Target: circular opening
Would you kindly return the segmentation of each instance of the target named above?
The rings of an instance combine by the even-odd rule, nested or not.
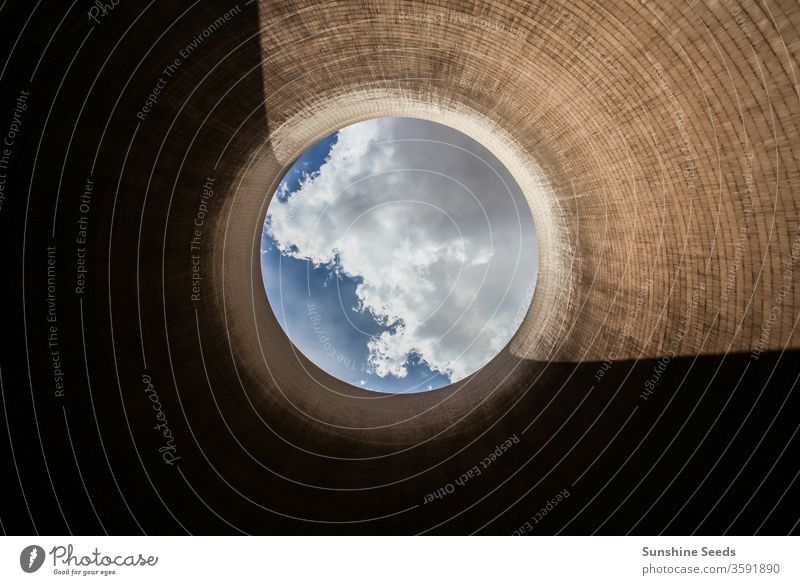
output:
[[[537,238],[530,210],[519,185],[494,155],[474,139],[446,125],[415,118],[395,117],[369,120],[345,127],[315,144],[298,158],[283,178],[268,207],[261,242],[261,268],[267,298],[275,316],[294,346],[320,368],[344,382],[375,391],[397,393],[429,391],[456,382],[476,372],[503,349],[518,329],[529,308],[536,280],[538,256]]]

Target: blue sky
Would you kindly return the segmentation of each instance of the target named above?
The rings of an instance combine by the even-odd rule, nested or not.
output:
[[[535,281],[537,254],[535,233],[527,204],[507,170],[480,144],[447,126],[411,118],[386,118],[352,125],[322,140],[300,157],[283,180],[269,206],[262,238],[262,274],[269,304],[294,346],[325,371],[351,384],[382,392],[418,392],[439,388],[473,373],[499,351],[516,331],[520,305],[527,310]]]

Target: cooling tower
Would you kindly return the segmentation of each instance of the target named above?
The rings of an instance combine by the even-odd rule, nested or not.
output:
[[[241,1],[212,3],[4,4],[0,172],[0,233],[5,260],[2,292],[3,526],[6,533],[245,534],[512,534],[784,534],[798,531],[799,340],[798,261],[800,254],[800,5],[791,0],[710,2],[445,0],[437,1]],[[455,384],[426,393],[387,395],[353,387],[325,373],[293,347],[266,302],[260,271],[261,230],[270,198],[284,174],[304,149],[350,123],[387,116],[418,117],[449,125],[482,143],[508,168],[527,198],[539,236],[539,273],[533,301],[512,341],[483,370]]]

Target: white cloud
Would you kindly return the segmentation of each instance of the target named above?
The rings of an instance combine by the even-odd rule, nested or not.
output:
[[[379,322],[395,326],[393,331],[369,340],[370,366],[377,375],[405,377],[408,357],[415,352],[433,369],[447,374],[454,382],[473,372],[490,360],[512,338],[520,305],[529,303],[531,282],[535,277],[537,254],[530,213],[509,173],[484,149],[469,138],[445,126],[411,119],[397,118],[366,121],[341,130],[325,164],[285,200],[272,199],[267,219],[268,231],[283,253],[321,265],[337,261],[347,275],[363,279],[356,291],[363,309],[370,311]],[[493,170],[463,149],[480,156],[492,165]],[[502,181],[517,193],[513,197]]]

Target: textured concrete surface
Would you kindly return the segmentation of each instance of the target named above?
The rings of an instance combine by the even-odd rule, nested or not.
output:
[[[641,2],[436,2],[279,2],[118,6],[94,23],[81,8],[44,10],[8,4],[1,11],[8,64],[1,74],[0,134],[17,126],[4,170],[0,239],[6,255],[1,370],[5,437],[0,455],[10,481],[0,518],[8,533],[170,533],[513,532],[565,488],[571,494],[533,533],[786,532],[798,530],[796,267],[798,247],[798,35],[800,8],[795,1],[689,4]],[[477,375],[449,388],[416,396],[378,396],[333,380],[294,351],[265,302],[257,246],[269,195],[295,156],[316,139],[353,121],[385,115],[417,115],[450,124],[490,146],[524,188],[541,236],[541,273],[532,308],[510,346]],[[499,457],[489,456],[512,436],[518,440]],[[24,113],[16,110],[22,92],[29,92]],[[474,466],[482,473],[457,483]]]
[[[620,357],[660,356],[680,329],[679,322],[699,287],[702,298],[675,353],[683,355],[753,350],[773,301],[785,283],[784,271],[799,228],[797,138],[800,119],[796,75],[798,6],[791,1],[772,4],[721,2],[682,7],[649,3],[480,2],[471,7],[456,1],[431,3],[370,2],[317,5],[312,2],[260,3],[264,90],[273,146],[278,162],[284,164],[312,139],[356,120],[390,114],[418,115],[447,121],[492,145],[526,187],[537,222],[544,235],[542,275],[536,306],[512,348],[519,357],[604,361],[619,334],[626,338]],[[791,289],[783,297],[783,310],[761,349],[780,349],[800,343],[794,327],[797,306]],[[642,293],[648,298],[634,320],[629,315]],[[558,318],[544,319],[541,314],[558,313]]]

